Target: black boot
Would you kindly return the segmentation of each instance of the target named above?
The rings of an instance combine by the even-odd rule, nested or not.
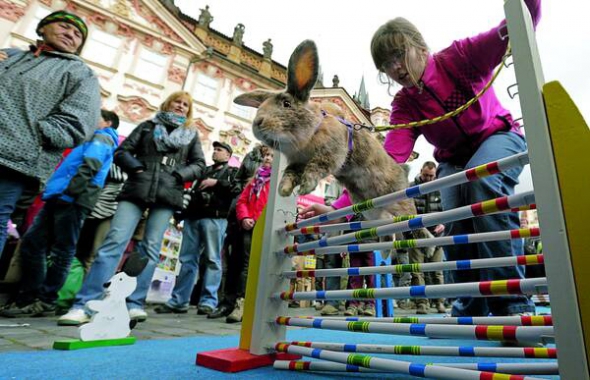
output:
[[[229,315],[233,311],[233,307],[226,304],[227,303],[223,303],[217,307],[214,311],[207,316],[208,319],[215,319],[225,317]]]

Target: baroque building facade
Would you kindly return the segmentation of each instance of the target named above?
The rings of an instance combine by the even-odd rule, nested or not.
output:
[[[213,17],[208,8],[202,9],[198,21],[182,13],[172,0],[0,0],[0,48],[26,48],[37,39],[35,29],[38,21],[54,10],[66,9],[83,17],[89,28],[89,34],[81,56],[96,73],[99,78],[104,108],[116,111],[121,118],[120,134],[127,136],[137,124],[153,116],[164,99],[173,91],[186,90],[194,96],[194,122],[200,133],[204,150],[209,160],[212,141],[219,140],[229,143],[235,151],[233,160],[236,165],[256,141],[251,130],[251,124],[256,110],[234,104],[231,100],[238,95],[256,89],[280,90],[286,86],[286,67],[272,59],[272,45],[269,38],[261,47],[260,52],[243,44],[244,25],[238,24],[230,37],[211,27]],[[315,102],[331,101],[343,107],[348,119],[355,123],[371,124],[370,118],[342,87],[319,88],[311,94]]]

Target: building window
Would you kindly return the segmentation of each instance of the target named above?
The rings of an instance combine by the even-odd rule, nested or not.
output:
[[[196,100],[203,103],[211,105],[216,105],[218,92],[219,81],[212,77],[199,73],[197,76],[196,81],[194,86],[193,95]]]
[[[235,115],[242,118],[250,120],[252,116],[252,110],[254,110],[250,107],[242,106],[235,103],[233,101],[236,97],[244,93],[244,91],[241,91],[236,89],[234,92],[233,96],[231,98],[231,103],[230,112]]]
[[[93,62],[109,67],[114,67],[118,56],[119,49],[122,43],[122,39],[116,36],[109,34],[95,28],[89,35],[82,54],[83,57]]]
[[[42,19],[52,12],[51,10],[43,7],[37,7],[32,17],[29,21],[23,35],[27,38],[34,41],[40,39],[36,32],[37,26],[41,19]]]
[[[160,84],[164,77],[168,63],[168,57],[154,52],[142,46],[141,45],[135,67],[134,74],[137,77],[153,83]]]

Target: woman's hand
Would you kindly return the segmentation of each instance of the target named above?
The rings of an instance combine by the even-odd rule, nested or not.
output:
[[[320,215],[337,210],[331,206],[324,205],[324,204],[315,203],[303,209],[299,212],[299,218],[304,219],[308,219]],[[331,224],[345,222],[346,218],[342,217],[331,221],[326,224]]]
[[[308,219],[315,216],[324,214],[336,210],[332,207],[323,204],[315,203],[311,205],[302,209],[299,213],[299,217],[302,219]]]
[[[255,221],[251,218],[246,218],[241,221],[241,225],[243,229],[248,231],[252,229],[254,227],[255,223]]]

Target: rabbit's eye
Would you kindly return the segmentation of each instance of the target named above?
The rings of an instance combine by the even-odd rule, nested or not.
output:
[[[283,107],[287,108],[291,108],[291,102],[287,100],[283,100],[284,101],[282,103]]]

